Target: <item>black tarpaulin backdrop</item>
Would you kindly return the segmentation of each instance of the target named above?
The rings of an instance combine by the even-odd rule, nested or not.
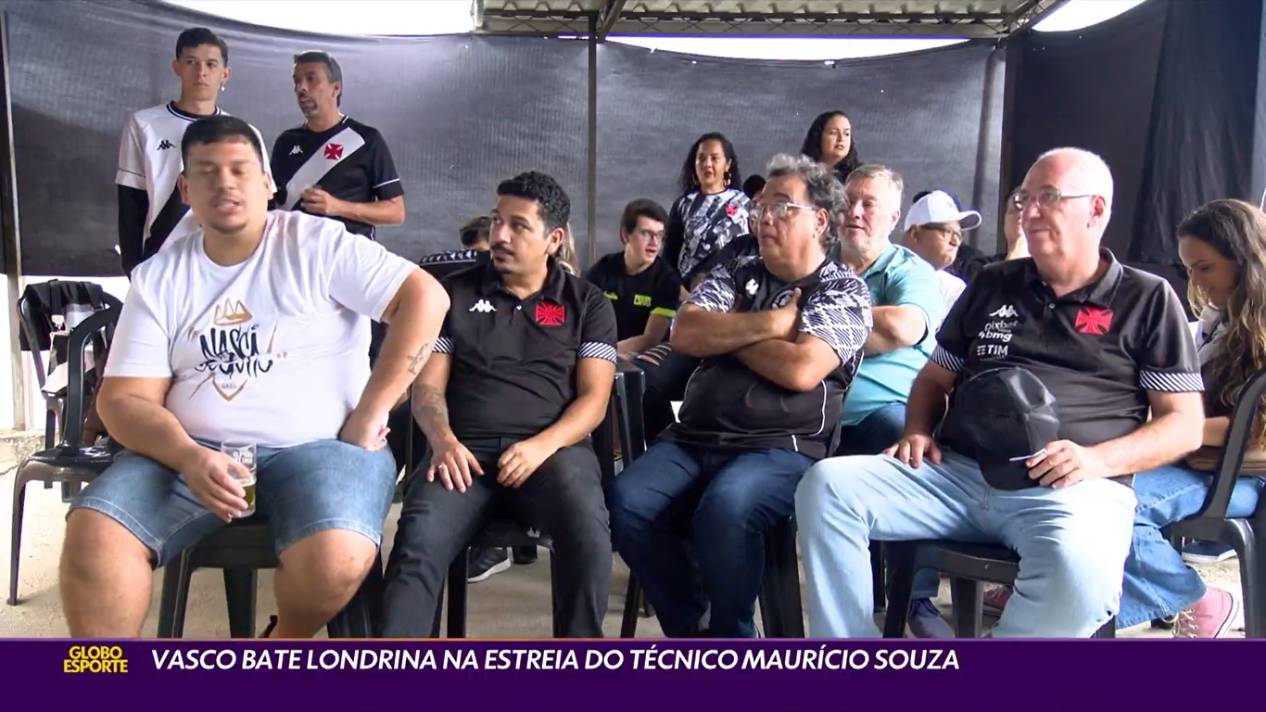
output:
[[[338,38],[261,28],[142,2],[9,2],[6,6],[24,272],[30,274],[119,275],[114,178],[120,130],[129,112],[174,98],[179,86],[169,67],[177,34],[188,26],[206,25],[223,34],[230,46],[231,77],[220,105],[255,124],[268,140],[301,121],[290,86],[291,55],[316,46],[334,52],[345,70],[344,112],[383,131],[403,179],[408,216],[405,226],[380,230],[381,241],[406,258],[456,246],[457,227],[472,215],[487,214],[496,182],[522,170],[539,169],[555,175],[570,193],[580,255],[587,264],[587,45],[582,41],[502,37]],[[729,133],[737,145],[744,174],[759,172],[772,153],[798,150],[807,125],[819,111],[840,107],[850,114],[864,159],[889,163],[905,175],[910,192],[931,187],[949,188],[969,203],[976,189],[986,226],[973,237],[990,248],[994,243],[999,129],[980,131],[984,97],[1001,111],[1001,81],[986,93],[985,66],[992,46],[970,44],[918,54],[836,63],[783,63],[706,59],[610,44],[598,47],[597,254],[617,249],[616,224],[624,203],[638,196],[668,203],[676,197],[676,179],[687,147],[698,134],[715,128]],[[977,154],[988,158],[977,176]]]
[[[1112,169],[1115,181],[1114,211],[1104,240],[1121,258],[1144,263],[1171,264],[1177,261],[1175,227],[1189,211],[1214,198],[1233,197],[1259,202],[1251,176],[1255,114],[1262,1],[1258,0],[1151,0],[1105,23],[1067,34],[1027,32],[1015,37],[1008,68],[1015,82],[1014,110],[1004,130],[1010,145],[1009,188],[1020,183],[1026,170],[1042,151],[1067,144],[1085,147],[1102,155]]]
[[[598,157],[599,161],[598,220],[600,249],[617,249],[615,228],[623,201],[641,195],[671,202],[677,195],[676,180],[691,143],[702,133],[718,129],[734,142],[744,176],[763,171],[766,161],[777,152],[798,153],[808,125],[823,110],[841,109],[850,117],[862,161],[888,164],[902,174],[906,183],[905,206],[915,192],[932,188],[950,189],[965,203],[973,201],[982,107],[986,97],[1000,115],[1003,85],[1000,80],[986,95],[985,72],[991,44],[963,45],[905,55],[835,63],[778,63],[695,58],[609,43],[599,48]],[[967,237],[992,249],[995,239],[1000,131],[997,123],[984,137],[986,154],[979,205],[986,226]]]

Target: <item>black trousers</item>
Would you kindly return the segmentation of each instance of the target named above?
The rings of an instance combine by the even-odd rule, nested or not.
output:
[[[382,634],[387,637],[430,637],[446,571],[456,556],[463,555],[468,543],[490,518],[508,516],[553,537],[556,573],[554,597],[558,604],[553,614],[564,637],[601,637],[611,579],[612,551],[608,517],[597,458],[588,442],[561,449],[543,463],[517,490],[496,483],[497,458],[515,439],[464,440],[486,474],[475,477],[465,493],[447,490],[440,481],[426,482],[424,463],[410,476],[393,549],[387,565]]]

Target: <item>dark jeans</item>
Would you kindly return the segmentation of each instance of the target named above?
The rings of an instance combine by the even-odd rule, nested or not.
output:
[[[904,432],[906,404],[889,404],[873,412],[856,425],[842,427],[839,447],[836,454],[841,456],[856,455],[877,455],[899,440]],[[916,572],[913,583],[912,599],[933,598],[937,595],[939,587],[939,573],[930,569],[922,569]],[[888,567],[889,574],[892,567]]]
[[[597,458],[588,442],[561,449],[543,463],[516,491],[496,484],[497,458],[515,439],[464,440],[486,474],[476,477],[465,493],[445,489],[438,477],[433,483],[425,479],[425,464],[416,469],[408,482],[394,546],[387,565],[383,635],[390,637],[426,637],[432,635],[435,612],[449,565],[492,516],[510,516],[553,537],[556,573],[554,597],[558,604],[553,613],[565,637],[601,637],[610,584],[612,560],[611,541]]]
[[[763,574],[765,530],[793,514],[796,485],[813,461],[804,455],[785,449],[738,451],[683,446],[671,441],[659,441],[613,480],[609,492],[612,538],[616,548],[638,578],[667,635],[684,636],[700,632],[702,617],[710,610],[708,633],[725,637],[752,637],[754,610]]]

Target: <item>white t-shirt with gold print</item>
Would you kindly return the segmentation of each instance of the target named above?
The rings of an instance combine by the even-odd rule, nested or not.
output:
[[[136,268],[111,349],[105,376],[171,378],[166,404],[190,435],[215,441],[245,441],[273,447],[286,447],[335,436],[358,401],[369,376],[370,317],[379,318],[414,265],[370,240],[347,232],[341,222],[290,211],[271,211],[259,247],[246,262],[228,267],[215,264],[204,253],[202,229],[186,234]]]

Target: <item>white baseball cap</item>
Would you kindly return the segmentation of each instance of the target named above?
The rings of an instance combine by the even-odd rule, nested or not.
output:
[[[934,190],[923,196],[912,205],[906,218],[905,230],[915,226],[953,222],[958,222],[963,231],[978,228],[982,221],[979,213],[973,210],[961,211],[952,197],[944,191]]]

